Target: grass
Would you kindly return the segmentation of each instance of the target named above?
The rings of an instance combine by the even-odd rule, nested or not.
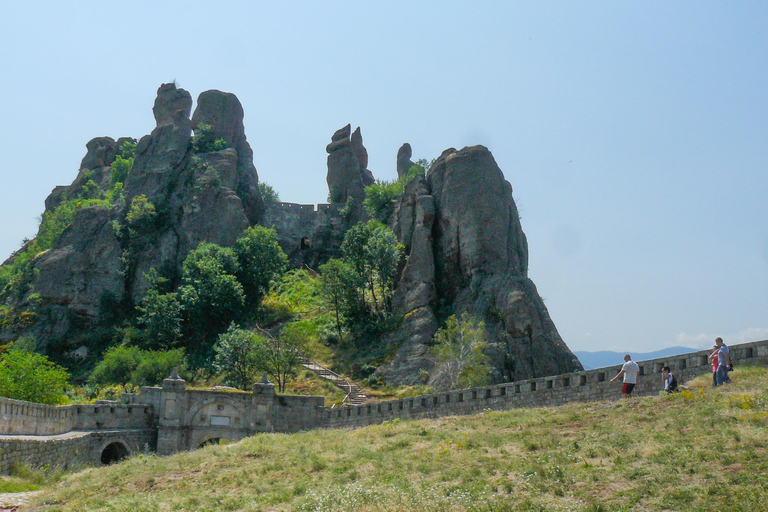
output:
[[[733,374],[735,384],[711,390],[708,374],[688,383],[690,390],[680,394],[591,403],[576,403],[554,408],[523,409],[433,420],[395,421],[356,430],[322,430],[291,435],[261,434],[227,446],[216,446],[168,457],[139,455],[115,466],[89,469],[66,477],[61,483],[48,485],[33,500],[34,511],[180,511],[191,510],[399,511],[418,510],[475,511],[551,510],[588,511],[653,510],[763,510],[768,494],[768,368],[739,367]]]

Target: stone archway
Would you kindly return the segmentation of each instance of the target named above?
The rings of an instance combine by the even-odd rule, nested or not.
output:
[[[127,445],[120,441],[112,441],[101,449],[100,461],[102,465],[109,465],[121,461],[131,454]]]

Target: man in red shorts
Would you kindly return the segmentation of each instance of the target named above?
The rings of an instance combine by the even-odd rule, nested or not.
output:
[[[626,354],[624,358],[625,362],[620,371],[610,382],[613,382],[623,376],[623,384],[622,393],[625,397],[629,397],[634,389],[637,382],[637,378],[639,374],[639,366],[632,360],[630,355]]]

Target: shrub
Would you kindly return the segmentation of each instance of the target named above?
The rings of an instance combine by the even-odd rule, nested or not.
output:
[[[223,138],[214,139],[215,135],[213,131],[213,127],[210,124],[200,123],[195,130],[194,135],[191,140],[191,144],[192,152],[198,154],[219,151],[227,148],[227,143]]]
[[[47,357],[36,353],[12,349],[0,356],[0,395],[14,399],[53,405],[61,404],[66,398],[65,392],[68,385],[69,376],[65,369],[49,361]]]
[[[227,332],[220,335],[214,348],[215,358],[214,366],[217,371],[221,372],[228,383],[242,390],[248,390],[255,378],[257,363],[256,338],[255,334],[231,324]]]
[[[156,385],[169,375],[174,367],[185,368],[185,354],[183,349],[177,349],[165,351],[155,351],[143,350],[137,347],[115,346],[108,350],[101,361],[97,364],[93,372],[88,379],[89,384],[101,386],[133,384],[137,386],[146,385]]]
[[[264,182],[259,182],[258,186],[262,197],[266,203],[275,203],[280,202],[279,194],[275,191],[273,187],[268,184]]]

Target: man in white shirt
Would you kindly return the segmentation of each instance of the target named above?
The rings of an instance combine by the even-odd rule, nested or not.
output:
[[[610,382],[613,382],[623,376],[623,382],[622,393],[625,397],[629,397],[635,387],[639,373],[639,366],[632,360],[630,355],[626,354],[624,358],[625,362],[620,371]]]

